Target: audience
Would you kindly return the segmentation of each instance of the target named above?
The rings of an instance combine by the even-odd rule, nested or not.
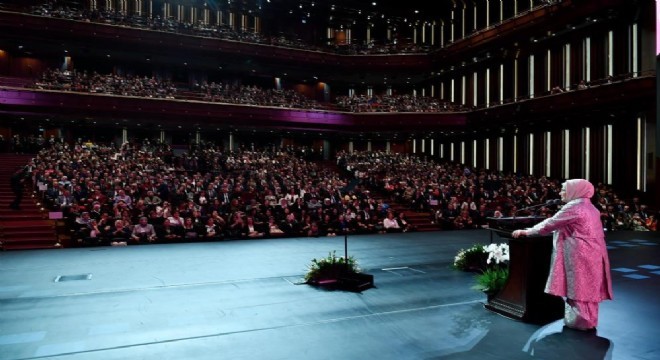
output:
[[[298,92],[288,89],[263,89],[255,85],[245,85],[222,81],[194,83],[190,86],[177,85],[168,80],[143,76],[112,74],[100,74],[94,71],[49,69],[30,86],[37,89],[91,93],[96,94],[183,100],[278,107],[355,112],[437,112],[466,111],[463,106],[440,101],[436,98],[404,94],[400,95],[387,95],[367,97],[363,95],[347,96],[338,96],[333,102],[321,103],[307,97]]]
[[[406,217],[406,213],[424,214],[441,229],[471,229],[487,227],[490,217],[531,215],[550,216],[558,208],[554,205],[525,209],[558,197],[561,181],[544,177],[522,176],[481,169],[474,169],[450,162],[439,163],[411,154],[390,154],[383,152],[338,152],[337,161],[340,172],[308,159],[310,152],[299,148],[274,148],[266,150],[240,150],[227,152],[209,143],[192,144],[187,152],[175,155],[169,145],[147,141],[103,145],[79,141],[72,145],[60,142],[45,146],[30,163],[35,183],[44,184],[48,189],[39,193],[46,207],[62,210],[63,205],[71,204],[65,215],[74,243],[81,246],[110,245],[116,246],[162,242],[246,239],[288,236],[309,237],[413,231],[418,230]],[[638,197],[628,204],[604,184],[597,184],[597,193],[593,198],[603,214],[603,225],[608,231],[625,230],[656,230],[655,216]],[[408,211],[393,211],[391,203],[408,206]],[[68,194],[72,187],[79,197]],[[69,200],[61,202],[62,195]]]

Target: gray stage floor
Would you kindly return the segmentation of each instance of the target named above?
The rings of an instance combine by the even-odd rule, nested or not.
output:
[[[541,326],[508,319],[483,308],[484,295],[471,289],[473,275],[449,268],[457,251],[478,242],[489,243],[489,232],[480,230],[349,237],[349,254],[355,256],[364,271],[374,275],[376,287],[360,293],[329,291],[299,284],[310,260],[326,256],[330,250],[344,253],[344,238],[303,238],[144,246],[0,252],[0,359],[288,359],[630,359],[660,359],[659,326],[660,239],[656,233],[608,233],[613,273],[615,301],[603,302],[597,335],[563,329],[561,320]],[[81,275],[84,280],[54,281],[58,276]]]

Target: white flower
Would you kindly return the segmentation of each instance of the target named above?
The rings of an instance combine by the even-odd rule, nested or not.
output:
[[[493,261],[497,264],[503,263],[509,261],[509,246],[505,242],[501,244],[490,244],[484,247],[484,249],[488,254],[487,264],[489,264]]]

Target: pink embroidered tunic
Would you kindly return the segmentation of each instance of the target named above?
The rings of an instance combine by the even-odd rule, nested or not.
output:
[[[610,272],[610,265],[605,242],[603,228],[599,212],[592,204],[590,199],[593,194],[593,186],[586,180],[576,179],[566,181],[565,198],[566,204],[553,216],[527,230],[527,235],[545,235],[553,232],[554,248],[551,260],[551,267],[545,290],[546,293],[574,300],[588,302],[596,302],[613,299]]]

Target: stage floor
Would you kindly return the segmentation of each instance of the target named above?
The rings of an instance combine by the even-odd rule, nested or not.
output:
[[[590,334],[564,329],[561,320],[542,326],[512,320],[483,309],[484,295],[472,289],[473,275],[450,269],[457,250],[490,241],[489,231],[475,230],[356,236],[348,238],[348,253],[356,258],[364,272],[374,275],[375,287],[359,293],[324,290],[300,283],[310,260],[326,256],[332,251],[344,255],[344,237],[302,238],[183,244],[0,252],[0,360],[35,359],[284,359],[289,360],[353,359],[656,359],[660,358],[660,326],[660,237],[657,233],[620,232],[608,234],[615,300],[602,303],[598,331]]]

